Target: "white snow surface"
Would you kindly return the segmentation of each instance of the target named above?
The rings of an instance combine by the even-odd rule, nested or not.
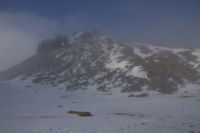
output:
[[[156,53],[153,51],[150,53],[146,54],[141,52],[140,48],[136,47],[134,47],[134,53],[139,56],[143,58],[146,58],[153,55],[154,54]]]
[[[115,46],[111,52],[109,56],[109,62],[105,64],[106,68],[113,70],[118,69],[125,70],[126,66],[130,65],[129,64],[129,62],[125,60],[120,61],[119,58],[121,56],[122,56],[120,52],[120,47],[117,45],[115,45]]]
[[[110,60],[110,62],[106,64],[106,67],[112,70],[119,69],[124,70],[122,69],[126,69],[125,68],[129,62],[125,60],[121,61],[120,61],[116,58],[119,56],[114,55],[110,57],[111,62]]]
[[[170,51],[175,54],[177,54],[181,52],[190,51],[190,49],[178,48],[170,48],[159,46],[157,46],[149,44],[133,43],[135,44],[134,49],[134,53],[139,56],[145,59],[146,58],[151,56],[157,54],[162,51]],[[141,52],[141,50],[140,46],[143,46],[150,50],[150,51],[149,53],[145,53]],[[199,54],[200,50],[199,49],[197,53],[197,51],[195,52],[194,53],[194,54],[199,56],[199,60],[200,59],[200,55]]]
[[[0,82],[0,133],[193,133],[200,133],[200,99],[199,94],[196,93],[194,97],[189,97],[185,98],[180,95],[157,95],[141,98],[131,97],[127,97],[128,94],[112,95],[105,93],[88,90],[89,91],[74,91],[70,92],[65,90],[54,87],[47,87],[39,85],[35,85],[28,81],[24,82],[20,82],[17,80],[9,82]],[[90,117],[82,117],[68,114],[66,113],[71,110],[80,111],[88,111],[94,115]],[[199,90],[199,86],[192,85],[193,90]],[[187,88],[188,91],[191,88]]]
[[[200,49],[196,49],[198,50],[195,50],[191,53],[198,58],[197,59],[197,60],[200,64]]]
[[[147,74],[143,69],[142,66],[134,66],[131,70],[131,71],[127,73],[127,76],[133,76],[139,78],[143,78],[148,79]]]
[[[159,46],[150,45],[149,48],[149,49],[153,51],[154,53],[159,52],[162,50],[166,51],[170,51],[174,53],[174,54],[178,54],[178,53],[187,51],[190,49],[180,48],[171,48]]]

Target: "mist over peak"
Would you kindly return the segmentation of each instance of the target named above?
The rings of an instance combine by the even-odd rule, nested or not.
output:
[[[75,32],[84,31],[89,31],[92,29],[96,28],[107,35],[117,38],[120,40],[125,40],[129,42],[136,42],[174,48],[199,48],[200,44],[199,35],[200,37],[200,29],[199,2],[195,0],[191,2],[186,1],[178,2],[179,1],[171,2],[169,1],[165,2],[153,1],[155,2],[139,1],[128,1],[130,0],[122,1],[86,1],[76,1],[48,2],[42,1],[38,4],[37,2],[29,1],[18,2],[9,0],[5,1],[0,1],[0,63],[1,61],[0,70],[4,70],[9,67],[23,60],[34,53],[39,42],[43,39],[56,36],[58,34],[66,34],[70,36]]]

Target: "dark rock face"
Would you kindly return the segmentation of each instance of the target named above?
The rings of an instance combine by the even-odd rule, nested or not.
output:
[[[70,40],[64,36],[58,36],[53,39],[46,40],[40,43],[38,47],[37,54],[29,58],[23,62],[5,71],[0,73],[0,79],[9,80],[20,76],[22,80],[24,80],[31,77],[34,83],[47,84],[54,86],[62,86],[69,90],[85,89],[92,88],[101,91],[109,91],[120,87],[121,92],[134,92],[146,90],[152,90],[167,94],[175,92],[179,89],[180,86],[184,86],[187,83],[199,83],[200,79],[199,67],[200,65],[199,57],[193,53],[200,53],[200,50],[186,49],[176,49],[176,50],[151,46],[131,44],[127,44],[113,40],[109,38],[98,36],[89,32],[84,33],[80,33],[76,35]]]

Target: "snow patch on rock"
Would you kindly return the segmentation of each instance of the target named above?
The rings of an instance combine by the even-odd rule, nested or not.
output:
[[[145,72],[142,66],[135,66],[131,69],[132,70],[128,72],[127,75],[128,76],[133,76],[138,78],[142,78],[149,79],[147,75],[146,70]]]
[[[200,50],[196,50],[192,52],[192,56],[193,55],[197,57],[197,61],[200,62]]]
[[[129,62],[126,60],[120,61],[119,58],[120,57],[123,55],[120,53],[120,47],[116,45],[115,48],[114,48],[109,56],[109,61],[105,64],[106,68],[113,70],[118,69],[124,70],[127,68],[125,67],[129,65]]]
[[[152,55],[152,53],[148,54],[145,54],[141,52],[139,48],[134,48],[134,53],[139,56],[143,58],[146,58]]]

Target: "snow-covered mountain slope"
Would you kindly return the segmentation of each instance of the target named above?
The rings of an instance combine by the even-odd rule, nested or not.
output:
[[[19,77],[23,80],[31,78],[34,83],[47,84],[52,86],[56,86],[70,90],[89,89],[110,92],[131,92],[140,93],[151,91],[167,94],[173,93],[183,88],[188,84],[200,84],[200,49],[173,49],[149,45],[129,44],[111,39],[103,36],[97,35],[91,32],[84,32],[76,35],[69,40],[64,36],[59,36],[54,39],[44,40],[38,47],[37,54],[33,56],[21,63],[5,71],[0,73],[0,79],[12,79]],[[189,92],[185,91],[186,95]]]
[[[0,133],[170,133],[168,132],[177,133],[200,133],[200,107],[199,105],[200,101],[199,96],[195,97],[183,97],[171,95],[158,95],[141,98],[123,96],[124,93],[119,96],[113,95],[108,95],[104,92],[77,90],[79,91],[67,91],[63,89],[59,89],[56,87],[47,87],[29,82],[25,81],[19,82],[19,80],[14,80],[7,82],[0,82]],[[82,117],[66,113],[71,110],[82,111],[88,111],[94,115],[90,117]]]
[[[133,44],[128,44],[105,37],[86,32],[77,34],[70,40],[63,36],[58,36],[53,39],[46,40],[40,43],[36,54],[19,64],[5,71],[0,73],[0,79],[7,80],[0,82],[0,133],[161,133],[167,133],[171,132],[178,133],[196,133],[200,132],[200,105],[200,87],[199,83],[200,77],[200,49],[172,49],[147,45]],[[71,110],[91,112],[93,116],[89,117],[82,117],[66,113]],[[164,92],[165,95],[156,95]],[[167,95],[172,93],[174,95]]]

